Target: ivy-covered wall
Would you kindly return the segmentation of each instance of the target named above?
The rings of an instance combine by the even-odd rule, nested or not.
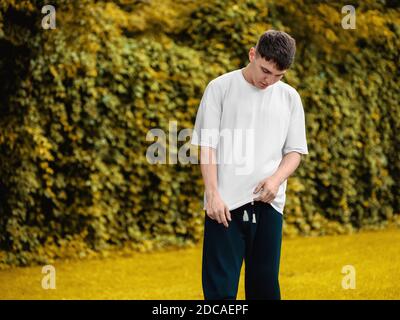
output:
[[[183,129],[192,127],[203,91],[209,80],[247,64],[248,50],[265,30],[272,28],[288,31],[297,41],[296,61],[285,80],[300,91],[305,109],[309,152],[288,184],[284,231],[286,235],[319,235],[351,232],[363,227],[378,228],[399,216],[400,138],[399,78],[400,8],[396,1],[353,1],[356,11],[356,29],[343,29],[341,8],[346,4],[333,4],[329,1],[284,0],[274,1],[243,0],[143,1],[53,1],[56,11],[56,30],[44,30],[41,25],[43,1],[20,1],[4,0],[0,7],[0,265],[42,263],[63,257],[82,257],[111,248],[126,245],[140,251],[195,244],[201,239],[203,223],[202,200],[203,185],[198,164],[151,164],[146,158],[147,149],[154,142],[145,139],[150,129],[159,128],[168,134],[171,121],[176,121],[178,134]],[[177,148],[166,150],[176,155]]]

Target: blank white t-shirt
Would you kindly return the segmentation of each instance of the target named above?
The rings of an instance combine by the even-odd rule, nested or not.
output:
[[[308,154],[305,126],[305,117],[301,99],[297,91],[289,85],[280,81],[264,89],[259,89],[248,82],[244,77],[241,68],[221,75],[209,82],[205,90],[198,109],[191,141],[192,145],[207,146],[216,148],[218,190],[224,202],[232,210],[252,201],[260,194],[252,193],[260,181],[275,173],[284,155],[293,151],[303,154]],[[271,205],[282,214],[285,206],[287,179],[280,186],[277,194]],[[206,194],[204,193],[203,209],[206,210]]]

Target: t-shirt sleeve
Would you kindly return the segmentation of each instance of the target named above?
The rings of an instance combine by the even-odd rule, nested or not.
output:
[[[195,122],[193,133],[192,132],[191,144],[195,145],[213,147],[211,148],[216,148],[219,141],[220,125],[222,110],[222,100],[221,91],[216,82],[213,79],[207,86],[205,90],[198,109]]]
[[[290,152],[294,151],[303,154],[308,154],[308,150],[306,138],[305,119],[304,109],[302,104],[300,95],[296,91],[292,98],[292,106],[290,118],[289,127],[286,139],[283,148],[282,154],[284,155]]]

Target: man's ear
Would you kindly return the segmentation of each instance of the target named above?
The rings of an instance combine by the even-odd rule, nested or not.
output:
[[[254,47],[251,47],[249,51],[249,61],[252,62],[253,62],[253,61],[255,58],[256,52]]]

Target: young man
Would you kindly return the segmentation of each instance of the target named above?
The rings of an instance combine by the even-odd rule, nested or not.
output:
[[[281,247],[283,214],[287,179],[296,169],[300,163],[302,154],[308,154],[306,138],[304,112],[300,96],[295,89],[280,80],[293,62],[295,51],[295,40],[285,32],[270,30],[260,36],[256,46],[251,48],[249,52],[250,63],[245,67],[224,74],[210,81],[204,92],[197,114],[191,143],[200,146],[201,170],[205,186],[204,205],[205,214],[202,271],[203,294],[205,299],[236,299],[241,267],[245,258],[245,291],[246,299],[281,299],[278,277]]]

